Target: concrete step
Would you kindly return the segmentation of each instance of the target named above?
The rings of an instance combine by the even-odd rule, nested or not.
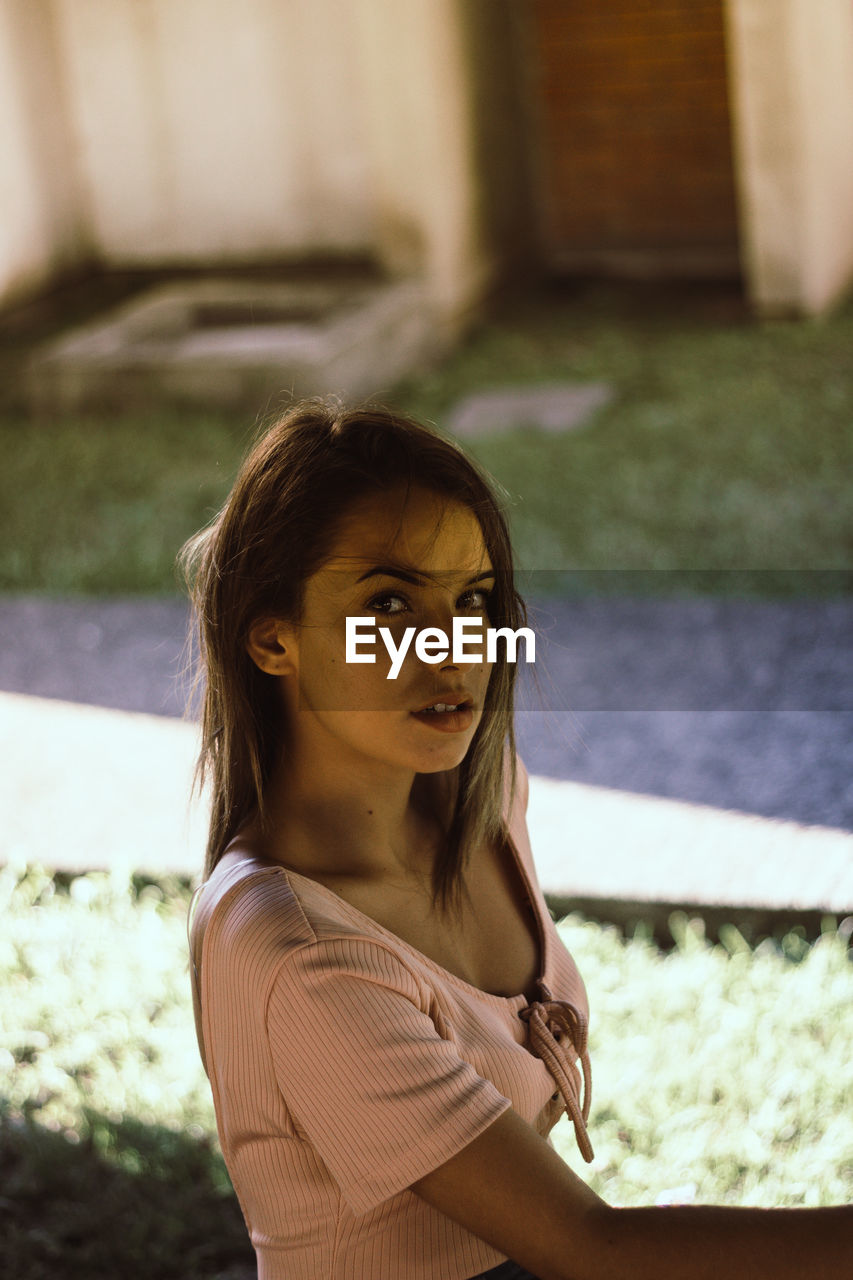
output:
[[[556,912],[578,909],[622,923],[633,917],[654,918],[678,905],[736,920],[745,914],[853,913],[853,836],[849,832],[774,820],[532,775],[528,822],[540,883]],[[203,863],[206,828],[205,803],[189,799],[197,742],[196,726],[179,720],[15,694],[0,694],[0,753],[6,764],[0,775],[0,811],[5,815],[0,861],[33,862],[71,873],[98,869],[197,877]]]
[[[303,396],[330,394],[356,399],[385,390],[436,352],[437,333],[423,285],[417,280],[388,280],[326,273],[315,278],[302,272],[289,281],[212,276],[161,283],[43,344],[34,351],[24,372],[24,396],[35,413],[123,410],[172,403],[205,406],[218,411],[257,412],[259,406],[273,407]]]

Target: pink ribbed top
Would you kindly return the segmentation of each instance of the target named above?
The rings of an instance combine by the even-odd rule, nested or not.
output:
[[[536,916],[540,935],[540,1001],[487,994],[457,977],[321,885],[278,864],[249,859],[215,871],[201,892],[191,927],[199,1040],[212,1088],[222,1150],[258,1257],[260,1280],[465,1280],[504,1261],[504,1256],[406,1189],[470,1143],[510,1105],[544,1136],[568,1108],[583,1155],[592,1158],[584,1123],[589,1105],[586,994],[575,964],[559,939],[536,880],[524,818],[527,796],[526,774],[520,765],[518,793],[506,816],[512,843]],[[582,1107],[580,1058],[585,1085]]]

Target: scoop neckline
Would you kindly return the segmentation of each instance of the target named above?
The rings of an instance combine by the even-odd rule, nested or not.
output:
[[[369,923],[372,928],[380,931],[456,984],[480,997],[498,1002],[503,1005],[518,1004],[521,1008],[531,1002],[524,992],[508,996],[504,996],[486,991],[470,983],[441,964],[352,904],[320,881],[295,870],[282,863],[255,858],[257,862],[280,869],[287,877],[294,876],[316,887],[339,903],[346,911]],[[506,836],[511,853],[521,877],[526,896],[534,914],[539,945],[538,973],[533,985],[540,987],[546,984],[550,957],[547,932],[530,878],[520,856],[517,844],[507,823]]]

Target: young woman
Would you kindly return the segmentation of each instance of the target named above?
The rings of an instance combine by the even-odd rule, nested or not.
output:
[[[587,995],[548,914],[536,878],[525,826],[526,774],[514,757],[512,719],[515,669],[506,646],[441,646],[461,617],[469,630],[522,627],[525,608],[514,590],[511,549],[504,519],[487,481],[458,448],[416,423],[376,408],[349,413],[314,401],[293,408],[252,450],[218,519],[186,548],[205,676],[201,768],[213,794],[206,877],[192,917],[191,938],[198,1040],[213,1091],[222,1149],[257,1253],[261,1280],[459,1280],[482,1276],[571,1280],[800,1277],[853,1267],[852,1210],[613,1209],[604,1203],[563,1162],[546,1139],[560,1115],[568,1111],[581,1152],[590,1160]],[[365,641],[348,647],[354,618]]]

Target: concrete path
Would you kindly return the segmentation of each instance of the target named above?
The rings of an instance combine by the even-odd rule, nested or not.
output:
[[[538,703],[528,689],[519,718],[519,744],[532,774],[530,822],[542,886],[559,906],[578,904],[616,919],[649,903],[735,910],[848,913],[853,907],[853,603],[838,601],[761,605],[745,602],[589,600],[539,606],[537,622],[551,637],[537,656]],[[0,599],[0,803],[6,835],[3,856],[71,869],[117,866],[195,874],[203,859],[204,807],[187,801],[196,743],[195,727],[182,721],[181,656],[187,614],[181,601],[66,601]]]

